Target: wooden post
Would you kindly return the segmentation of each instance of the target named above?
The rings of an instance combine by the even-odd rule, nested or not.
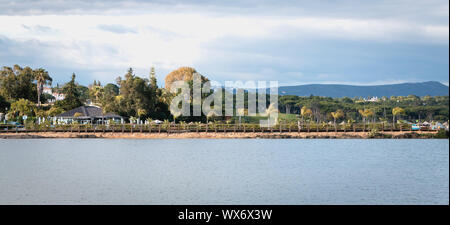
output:
[[[161,133],[161,124],[159,124],[158,127],[158,132]]]
[[[122,124],[122,133],[124,133],[124,124]]]
[[[132,135],[133,131],[133,125],[131,123],[130,128],[130,132]]]

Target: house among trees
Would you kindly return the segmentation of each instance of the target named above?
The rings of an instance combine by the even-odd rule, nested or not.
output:
[[[53,99],[50,99],[49,102],[54,103],[52,102],[63,100],[65,99],[65,94],[61,92],[55,91],[50,87],[43,87],[43,93],[46,94],[53,96]]]
[[[94,124],[98,124],[107,123],[107,121],[112,120],[116,122],[121,122],[123,119],[123,117],[112,113],[108,113],[104,114],[102,108],[97,106],[81,106],[65,112],[55,116],[55,118],[67,124],[74,123],[72,122],[76,121],[81,124],[88,124],[86,123]]]
[[[368,97],[366,100],[366,98],[362,99],[367,102],[378,102],[379,100],[380,99],[376,96],[372,97]]]

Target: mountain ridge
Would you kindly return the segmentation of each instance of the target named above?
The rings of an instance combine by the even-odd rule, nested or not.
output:
[[[449,87],[437,81],[426,81],[426,82],[390,84],[382,85],[356,85],[334,84],[310,84],[290,86],[281,86],[277,89],[280,95],[287,95],[308,96],[312,95],[316,96],[333,97],[380,97],[416,95],[421,97],[426,95],[435,96],[444,96],[449,95]]]

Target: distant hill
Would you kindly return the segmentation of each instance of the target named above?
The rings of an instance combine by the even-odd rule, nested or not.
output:
[[[385,96],[404,96],[411,95],[424,96],[428,95],[433,96],[445,96],[449,95],[449,87],[439,82],[433,81],[428,82],[414,83],[407,83],[383,85],[365,86],[346,85],[328,84],[315,84],[292,86],[282,86],[278,88],[280,95],[289,95],[308,96],[312,95],[316,96],[337,97],[361,97],[376,96],[380,97]]]

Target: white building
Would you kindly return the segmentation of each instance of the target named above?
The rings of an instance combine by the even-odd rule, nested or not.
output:
[[[56,92],[52,94],[55,98],[56,101],[63,100],[65,99],[65,94]]]
[[[367,98],[369,99],[364,98],[364,101],[371,102],[378,102],[379,100],[379,99],[376,95],[375,97]]]
[[[50,87],[44,87],[43,89],[43,93],[45,93],[53,96],[55,99],[49,101],[52,102],[58,101],[60,100],[64,100],[65,96],[65,94],[57,92],[53,92],[52,88]]]
[[[50,87],[43,87],[43,93],[49,94],[52,95],[52,88]]]

